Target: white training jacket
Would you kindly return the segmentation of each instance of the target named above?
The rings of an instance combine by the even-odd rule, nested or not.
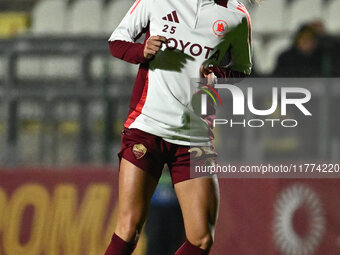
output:
[[[143,46],[139,45],[138,50],[135,54],[139,56],[138,60],[128,62],[141,63],[134,88],[130,104],[130,112],[125,124],[125,128],[136,128],[160,137],[171,143],[182,145],[201,146],[210,145],[211,141],[208,124],[204,119],[194,113],[191,106],[192,89],[191,78],[200,78],[200,66],[209,59],[214,59],[214,64],[219,64],[228,56],[229,61],[228,68],[249,75],[252,67],[251,56],[251,23],[249,15],[244,6],[235,0],[137,0],[114,31],[109,39],[110,43],[119,41],[127,43],[126,47],[122,47],[121,58],[132,53],[136,38],[143,32],[147,33],[146,37],[158,35],[164,36],[169,40],[151,61],[140,60],[143,53]]]

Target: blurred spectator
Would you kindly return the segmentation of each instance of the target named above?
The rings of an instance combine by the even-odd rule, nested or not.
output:
[[[340,54],[340,44],[337,38],[330,36],[325,33],[323,25],[321,22],[317,21],[300,26],[294,38],[293,44],[291,48],[281,54],[278,59],[276,67],[273,74],[276,77],[329,77],[340,76],[339,68],[340,64],[339,58]]]
[[[316,29],[309,24],[306,24],[301,27],[296,34],[292,47],[286,51],[281,54],[278,59],[276,67],[274,72],[274,76],[281,77],[321,77],[321,65],[322,59],[321,54],[321,50],[318,46],[318,35]]]

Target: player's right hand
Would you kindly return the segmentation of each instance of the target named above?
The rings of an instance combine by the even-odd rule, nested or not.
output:
[[[144,57],[147,59],[149,59],[155,56],[157,53],[162,47],[163,43],[167,43],[168,41],[166,37],[162,36],[150,36],[152,37],[148,38],[145,44],[144,51]]]

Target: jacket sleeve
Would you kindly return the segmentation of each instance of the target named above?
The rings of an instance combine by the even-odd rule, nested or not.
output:
[[[114,41],[109,41],[109,46],[111,54],[115,57],[123,60],[133,64],[139,64],[144,63],[148,60],[144,57],[144,44],[138,43],[129,42],[120,40],[116,40]]]
[[[150,15],[149,0],[136,0],[136,1],[127,13],[121,22],[111,35],[109,39],[109,43],[110,51],[113,56],[134,64],[142,63],[146,61],[143,53],[144,49],[144,45],[140,43],[135,43],[135,41],[140,35],[147,27],[150,19]]]
[[[236,71],[246,74],[244,75],[250,75],[252,67],[252,59],[251,61],[252,56],[251,33],[251,22],[248,14],[248,16],[243,18],[239,26],[232,31],[233,35],[231,38],[230,56],[231,58],[231,70]]]

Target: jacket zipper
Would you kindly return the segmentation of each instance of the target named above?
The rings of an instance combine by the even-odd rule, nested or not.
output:
[[[198,20],[200,14],[201,6],[201,1],[203,0],[198,0],[197,3],[197,9],[194,22],[194,29],[195,29],[197,28]]]

